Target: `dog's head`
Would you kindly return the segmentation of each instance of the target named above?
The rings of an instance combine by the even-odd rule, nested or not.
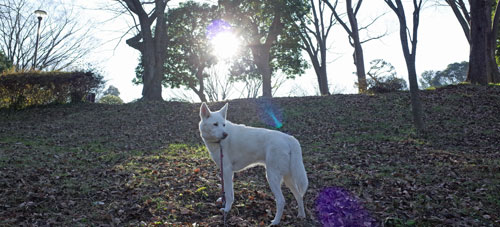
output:
[[[205,141],[210,142],[219,142],[227,137],[228,135],[226,131],[226,121],[227,109],[228,105],[226,102],[225,106],[216,112],[211,112],[207,105],[203,102],[200,108],[200,116],[201,120],[199,124],[199,128],[201,136]]]

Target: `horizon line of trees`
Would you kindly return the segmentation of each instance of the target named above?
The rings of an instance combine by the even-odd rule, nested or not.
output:
[[[136,24],[129,30],[137,34],[126,41],[128,45],[142,52],[135,83],[143,84],[143,99],[161,99],[161,87],[185,87],[197,94],[201,101],[207,101],[208,90],[205,84],[218,60],[211,53],[211,47],[207,40],[205,28],[212,22],[222,18],[238,33],[245,45],[231,65],[227,84],[245,81],[245,92],[255,97],[260,89],[263,97],[271,97],[276,87],[271,80],[279,74],[284,74],[287,79],[302,75],[305,69],[312,66],[317,76],[319,95],[330,95],[327,71],[328,36],[332,34],[333,26],[341,26],[346,33],[349,43],[353,48],[353,62],[356,67],[358,93],[367,92],[367,80],[362,45],[369,41],[382,38],[387,34],[361,33],[377,22],[385,13],[377,16],[366,25],[359,22],[359,12],[364,9],[363,0],[348,0],[341,2],[337,0],[261,1],[237,0],[220,0],[217,5],[202,4],[191,1],[182,2],[175,8],[166,7],[169,0],[156,0],[148,2],[137,0],[119,0],[123,11],[134,17]],[[40,61],[32,65],[34,38],[32,34],[37,22],[32,13],[36,6],[29,4],[31,0],[0,0],[0,31],[4,37],[0,44],[5,69],[13,66],[21,70],[28,70],[34,67],[41,70],[59,70],[77,65],[91,50],[87,45],[94,37],[85,38],[91,30],[75,20],[73,9],[55,0],[48,1],[41,7],[50,9],[51,17],[40,27],[45,34],[40,41]],[[497,62],[500,57],[498,33],[499,9],[497,0],[447,0],[436,3],[450,8],[456,17],[471,48],[470,67],[465,81],[481,84],[500,82]],[[418,87],[413,67],[415,60],[419,17],[423,1],[413,0],[414,11],[411,17],[405,17],[402,0],[384,0],[387,6],[394,12],[401,24],[401,41],[409,72],[410,87]],[[413,29],[406,26],[406,19],[412,19]],[[302,51],[307,54],[308,60],[302,57]],[[216,96],[227,97],[227,93]]]
[[[349,43],[353,48],[353,62],[356,67],[357,85],[359,93],[369,92],[369,81],[372,88],[388,81],[374,76],[365,71],[363,43],[384,37],[386,33],[379,34],[363,33],[386,13],[378,16],[367,24],[359,23],[359,13],[363,8],[363,0],[346,0],[342,2],[335,0],[219,0],[216,5],[202,4],[192,1],[181,2],[176,8],[167,7],[169,0],[118,0],[114,13],[131,15],[134,24],[125,34],[132,32],[133,36],[126,40],[127,44],[141,53],[135,84],[143,84],[142,100],[162,100],[162,87],[184,87],[192,90],[203,101],[227,98],[231,83],[245,81],[245,92],[255,97],[262,90],[262,97],[273,97],[273,78],[282,75],[287,79],[299,77],[311,63],[317,75],[319,94],[330,95],[326,68],[327,64],[328,38],[337,23],[346,32]],[[1,0],[0,5],[0,31],[4,38],[0,43],[0,47],[8,62],[17,68],[36,68],[42,70],[60,70],[73,65],[89,53],[89,28],[81,25],[71,15],[72,10],[64,10],[42,28],[46,35],[40,41],[41,49],[40,60],[31,64],[33,53],[33,31],[38,23],[26,14],[34,9],[29,0]],[[451,9],[459,22],[470,45],[470,57],[466,80],[474,84],[499,83],[500,77],[497,61],[499,54],[498,28],[500,19],[499,0],[445,0],[445,5]],[[413,117],[419,132],[423,129],[421,106],[419,96],[419,87],[415,65],[421,12],[424,4],[423,0],[404,2],[400,0],[383,0],[390,14],[395,15],[399,23],[399,33],[403,55],[406,63]],[[222,70],[216,70],[221,61],[214,57],[207,36],[206,28],[219,20],[224,21],[238,36],[243,44],[238,54],[224,71],[229,71],[228,78],[225,82],[213,79],[214,74],[218,76]],[[425,73],[423,81],[436,84],[447,78],[441,73]],[[63,6],[54,0],[45,5],[54,8]],[[305,60],[302,51],[306,52],[310,61]]]
[[[260,78],[262,85],[262,97],[272,97],[271,77],[281,70],[290,78],[302,74],[307,66],[300,52],[306,50],[317,75],[321,95],[329,95],[326,69],[327,37],[333,25],[339,23],[348,34],[350,44],[354,49],[353,58],[358,79],[357,85],[360,93],[368,92],[362,45],[371,38],[361,42],[359,31],[367,28],[359,26],[357,16],[364,0],[345,0],[347,20],[341,17],[337,7],[340,1],[319,1],[311,0],[289,1],[285,0],[267,1],[233,0],[219,0],[217,7],[213,7],[211,13],[218,18],[223,18],[237,29],[245,45],[240,56],[230,68],[232,80],[243,80],[251,78]],[[161,85],[167,77],[164,72],[183,64],[165,65],[169,57],[179,54],[185,57],[189,53],[193,55],[183,63],[189,64],[193,56],[205,69],[215,62],[197,55],[191,48],[200,46],[192,42],[182,43],[172,42],[171,38],[180,35],[185,42],[187,37],[182,35],[187,26],[183,26],[179,29],[174,29],[176,24],[170,21],[175,13],[184,10],[178,23],[186,22],[189,17],[181,17],[192,12],[184,8],[197,8],[210,11],[210,6],[192,2],[182,3],[175,9],[167,9],[168,0],[154,0],[155,7],[147,14],[145,10],[145,3],[138,0],[123,0],[121,5],[130,12],[134,19],[137,35],[126,41],[130,46],[141,51],[141,69],[136,82],[143,82],[143,98],[147,100],[161,100]],[[463,0],[446,0],[464,29],[469,25],[466,37],[470,44],[470,55],[467,80],[474,84],[486,84],[490,82],[499,82],[500,78],[495,58],[495,52],[498,34],[499,11],[498,0],[470,0],[468,8]],[[398,19],[401,45],[407,68],[413,120],[418,132],[424,131],[416,68],[416,58],[421,11],[423,6],[423,0],[413,0],[409,3],[412,7],[405,6],[401,0],[383,0]],[[188,69],[186,74],[195,78],[186,82],[177,80],[177,84],[169,86],[187,86],[197,93],[201,101],[207,101],[200,92],[204,90],[204,74],[199,66],[196,70]],[[214,19],[208,16],[195,18],[207,24]],[[413,9],[412,16],[407,17],[405,10]],[[172,52],[158,51],[159,46],[161,50],[176,49]],[[325,4],[332,14],[326,15]],[[193,27],[187,33],[192,33],[197,29]],[[200,32],[201,40],[207,41]],[[201,63],[200,59],[204,59],[206,63]],[[152,21],[157,21],[153,27]],[[151,80],[155,81],[153,86]]]
[[[360,25],[357,18],[364,0],[353,1],[349,0],[344,2],[323,0],[277,1],[270,3],[266,1],[225,0],[218,1],[218,5],[199,4],[194,2],[181,3],[178,7],[165,10],[165,23],[170,38],[165,49],[178,52],[167,52],[165,72],[160,83],[167,87],[185,87],[191,89],[203,101],[207,100],[206,95],[205,83],[210,67],[218,63],[210,54],[210,46],[207,42],[203,30],[208,23],[222,17],[237,30],[245,42],[244,49],[231,67],[231,82],[253,80],[260,80],[258,85],[263,97],[272,97],[271,78],[281,72],[286,74],[289,78],[294,78],[304,72],[308,65],[299,52],[304,51],[309,58],[308,62],[312,65],[318,78],[318,87],[320,95],[329,95],[329,91],[326,70],[328,45],[327,41],[333,26],[339,24],[344,28],[354,49],[353,61],[356,66],[357,84],[360,93],[367,92],[367,83],[362,46],[366,42],[384,37],[386,33],[374,35],[369,33],[364,39],[359,33],[375,23],[384,14],[377,17],[369,24]],[[419,17],[424,1],[413,1],[414,10],[412,20],[413,27],[408,29],[402,1],[396,0],[392,1],[384,0],[387,6],[394,12],[401,24],[401,45],[406,59],[411,90],[418,91],[418,82],[414,65],[417,48]],[[460,5],[460,12],[467,12],[470,25],[470,9],[463,0],[446,0],[447,6],[455,11],[454,6]],[[182,65],[187,62],[199,66],[195,69],[189,69],[181,76],[171,69],[190,68]],[[177,24],[188,24],[190,20],[200,20],[190,24],[199,26],[183,31],[175,28]],[[185,56],[202,52],[205,56],[191,56],[188,60],[178,61],[177,65],[172,65],[172,60],[179,60],[179,56]],[[135,83],[143,83],[144,64],[138,72]],[[139,0],[124,0],[123,2],[135,2],[134,8],[144,7]],[[198,44],[191,39],[187,42],[190,33],[196,35]],[[496,78],[492,73],[486,81],[495,82]],[[466,81],[479,84],[473,77],[469,76]],[[212,11],[198,15],[194,12]],[[136,27],[142,27],[139,19]],[[470,73],[467,75],[482,75],[477,73]],[[169,22],[170,18],[178,23]],[[471,47],[471,56],[475,53]],[[340,10],[342,3],[345,10]],[[189,13],[189,8],[196,9]],[[494,16],[496,11],[490,10]],[[148,41],[140,39],[144,44]],[[287,53],[287,57],[279,53]],[[121,4],[126,7],[131,5]],[[461,21],[457,15],[457,21]],[[169,1],[158,1],[165,3]],[[178,40],[187,41],[183,43]],[[498,71],[489,70],[494,73]]]

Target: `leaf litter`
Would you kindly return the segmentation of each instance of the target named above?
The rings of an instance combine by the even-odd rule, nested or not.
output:
[[[221,193],[218,171],[203,146],[197,130],[199,105],[175,102],[140,102],[122,105],[77,104],[34,107],[19,111],[0,110],[0,225],[63,226],[220,226],[222,217],[216,202]],[[281,109],[283,126],[279,129],[296,137],[302,143],[304,160],[310,183],[305,199],[307,220],[296,219],[296,203],[288,189],[283,190],[287,202],[281,226],[320,226],[314,205],[319,192],[328,187],[342,188],[354,195],[379,225],[392,226],[442,225],[489,226],[500,225],[500,123],[497,118],[500,111],[500,87],[460,85],[421,92],[427,134],[419,137],[412,128],[409,93],[403,92],[374,95],[337,95],[322,97],[276,98],[272,100]],[[235,202],[228,221],[231,226],[260,226],[269,224],[275,212],[273,196],[267,185],[262,167],[257,167],[235,174]],[[228,117],[231,121],[259,127],[270,127],[259,119],[258,101],[251,99],[230,101]],[[224,102],[210,104],[211,109],[221,108]]]

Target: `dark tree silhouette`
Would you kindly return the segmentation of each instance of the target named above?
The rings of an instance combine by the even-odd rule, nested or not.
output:
[[[318,79],[319,90],[321,95],[328,95],[330,94],[328,86],[326,58],[327,60],[327,39],[332,27],[336,24],[333,14],[330,12],[329,14],[325,12],[325,2],[322,0],[310,0],[311,10],[311,16],[306,16],[298,18],[299,23],[297,25],[300,31],[299,34],[303,44],[301,45],[302,49],[306,51],[310,59]]]
[[[357,20],[357,15],[361,7],[363,0],[359,0],[353,5],[353,0],[346,0],[345,4],[346,8],[346,12],[348,19],[348,24],[343,20],[340,15],[337,8],[338,0],[332,5],[329,0],[322,0],[329,6],[333,13],[333,14],[348,34],[350,43],[354,50],[353,57],[356,68],[356,72],[358,79],[357,85],[359,93],[363,93],[367,90],[367,86],[365,66],[363,53],[362,44],[372,40],[379,39],[386,35],[386,34],[371,37],[365,40],[361,40],[360,35],[360,31],[366,29],[370,26],[374,24],[382,15],[376,18],[370,23],[366,26],[360,27]]]
[[[162,81],[165,69],[163,65],[167,56],[166,49],[168,40],[165,13],[166,6],[169,0],[154,0],[150,1],[130,0],[121,0],[117,2],[133,17],[135,24],[131,29],[136,29],[136,35],[126,40],[127,45],[141,52],[141,61],[144,69],[142,77],[143,86],[142,95],[144,100],[162,100]],[[154,6],[148,13],[146,10],[146,5],[150,5]]]
[[[424,133],[424,124],[422,118],[422,109],[419,94],[419,89],[417,79],[416,66],[415,64],[416,58],[417,40],[421,6],[422,6],[422,0],[413,0],[413,28],[411,34],[406,20],[405,11],[401,0],[384,0],[397,16],[400,24],[400,38],[404,56],[407,66],[412,108],[413,120],[416,128],[419,133]]]
[[[500,74],[496,60],[498,53],[496,54],[498,42],[498,29],[500,17],[498,3],[494,0],[469,0],[469,8],[467,8],[467,0],[446,0],[446,3],[450,6],[454,13],[464,32],[466,38],[470,45],[470,56],[469,61],[471,64],[467,77],[467,81],[475,84],[500,83]]]

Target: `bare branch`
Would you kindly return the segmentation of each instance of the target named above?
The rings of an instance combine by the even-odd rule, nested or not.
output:
[[[62,70],[75,65],[77,61],[79,62],[95,48],[96,43],[89,40],[93,40],[92,30],[93,24],[89,22],[84,23],[76,20],[73,11],[73,6],[69,3],[65,5],[58,1],[53,0],[43,1],[40,5],[28,4],[31,1],[23,0],[4,0],[0,7],[0,11],[3,17],[0,21],[0,49],[5,52],[8,58],[12,60],[17,69],[23,69],[27,70],[32,68],[34,54],[36,35],[36,30],[38,22],[34,16],[33,11],[39,8],[43,8],[52,13],[46,18],[41,21],[40,32],[40,37],[37,62],[35,64],[39,70],[44,70],[52,69],[57,70]],[[65,10],[54,10],[60,7],[65,7]]]
[[[387,34],[388,36],[388,32],[387,31],[382,34],[374,37],[370,37],[362,41],[361,40],[361,44],[363,44],[373,40],[377,40],[382,38],[386,36]]]
[[[357,5],[356,6],[354,11],[354,15],[357,16],[358,13],[360,8],[363,1],[364,0],[359,0]]]
[[[384,13],[383,13],[380,15],[379,15],[373,19],[369,20],[372,21],[366,25],[360,27],[359,30],[364,30],[371,26],[379,19],[387,14],[385,11]]]

